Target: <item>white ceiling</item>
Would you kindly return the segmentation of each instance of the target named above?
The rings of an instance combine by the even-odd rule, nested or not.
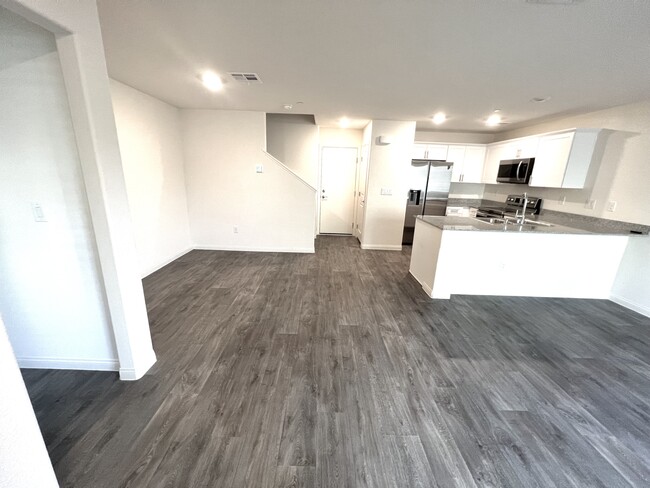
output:
[[[499,130],[542,118],[587,111],[650,98],[650,0],[586,0],[570,5],[531,4],[523,0],[181,0],[99,0],[98,4],[110,76],[180,108],[211,108],[283,112],[283,104],[301,102],[292,112],[314,114],[319,125],[333,126],[342,115],[361,122],[370,119],[417,120],[419,129],[435,129],[428,118],[440,109],[451,117],[440,129],[486,131],[483,120],[495,109],[501,109],[506,125]],[[217,95],[204,90],[197,77],[201,70],[210,68],[223,75],[230,71],[258,72],[263,84],[246,86],[232,81]],[[542,104],[529,102],[533,97],[552,97]]]

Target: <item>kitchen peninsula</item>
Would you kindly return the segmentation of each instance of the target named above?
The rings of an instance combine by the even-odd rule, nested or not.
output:
[[[449,299],[451,294],[590,298],[609,298],[610,291],[629,238],[629,233],[616,233],[606,230],[594,232],[559,224],[537,223],[535,218],[524,225],[513,223],[489,223],[470,217],[440,217],[425,216],[417,218],[409,271],[417,280],[431,298]]]

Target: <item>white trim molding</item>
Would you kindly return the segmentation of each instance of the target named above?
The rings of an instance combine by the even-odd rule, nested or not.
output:
[[[25,357],[16,358],[20,368],[29,369],[51,369],[74,370],[103,371],[118,371],[119,367],[119,363],[117,359],[90,359],[68,358]]]
[[[145,272],[145,274],[141,277],[144,278],[152,274],[166,266],[179,258],[192,251],[195,247],[189,247],[184,250],[180,252],[175,254],[167,259],[166,259],[161,263],[154,266]]]
[[[262,247],[233,247],[205,246],[195,246],[194,249],[197,250],[229,251],[242,252],[270,252],[293,253],[315,253],[315,249],[313,246],[308,248],[300,247],[280,247],[276,248]]]
[[[634,311],[647,317],[650,317],[650,307],[633,302],[627,299],[617,295],[612,295],[609,298],[612,302],[616,303],[626,308]]]
[[[365,244],[361,243],[360,248],[366,250],[374,250],[397,251],[401,251],[403,246],[399,245],[393,245],[371,244]]]

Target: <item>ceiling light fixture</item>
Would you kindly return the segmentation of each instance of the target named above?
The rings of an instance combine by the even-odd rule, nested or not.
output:
[[[342,117],[339,121],[339,126],[344,129],[349,127],[350,126],[350,122],[348,118],[346,117]]]
[[[223,83],[221,79],[215,72],[211,71],[204,71],[201,76],[201,80],[204,86],[209,90],[215,92],[221,90],[223,87]]]
[[[502,118],[500,114],[500,110],[495,110],[493,114],[492,114],[487,118],[485,122],[487,126],[497,126],[501,123],[502,119]]]
[[[447,118],[446,114],[443,112],[437,112],[432,118],[433,123],[437,125],[439,125],[445,122]]]
[[[293,105],[289,104],[284,104],[286,105],[283,105],[284,110],[285,110],[289,111],[293,109]]]

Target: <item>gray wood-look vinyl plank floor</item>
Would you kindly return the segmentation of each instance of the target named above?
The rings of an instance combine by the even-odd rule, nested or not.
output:
[[[28,370],[22,371],[61,487],[377,487],[650,487],[650,320],[608,301],[529,298],[454,296],[451,300],[430,301],[408,272],[409,252],[362,251],[352,237],[318,237],[315,255],[192,251],[143,280],[158,363],[140,382],[120,382],[113,373]]]

